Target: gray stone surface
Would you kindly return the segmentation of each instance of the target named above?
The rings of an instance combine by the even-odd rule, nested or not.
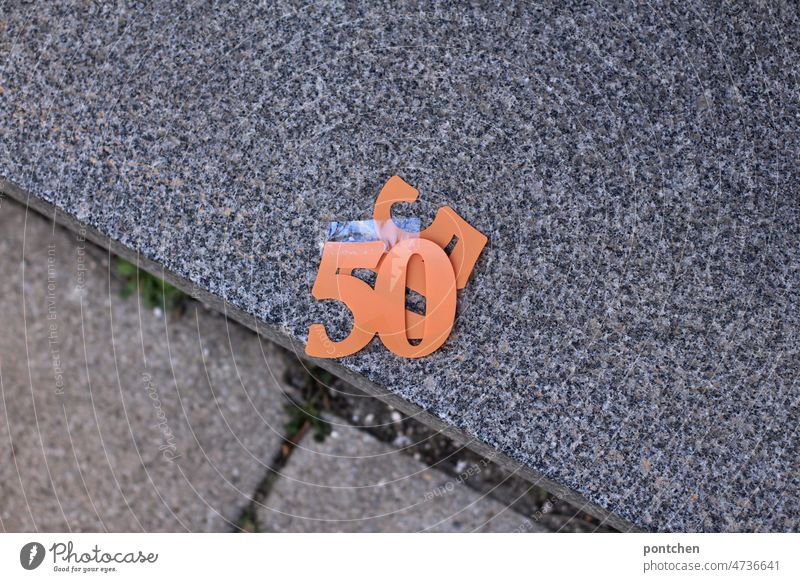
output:
[[[364,432],[330,418],[337,428],[320,444],[312,438],[305,438],[259,510],[259,520],[262,530],[277,532],[413,532],[420,531],[443,532],[542,532],[547,530],[532,519],[527,519],[498,502],[467,487],[463,478],[450,477],[381,442]]]
[[[416,362],[397,359],[377,344],[342,362],[346,373],[357,374],[473,440],[526,465],[532,471],[643,528],[666,530],[797,530],[800,526],[800,476],[798,472],[798,329],[800,214],[798,207],[798,74],[800,31],[795,3],[543,3],[502,4],[405,2],[356,6],[327,2],[259,6],[155,3],[144,11],[123,6],[77,9],[62,2],[6,5],[0,20],[0,169],[9,193],[60,209],[120,247],[136,250],[182,280],[219,298],[284,344],[305,342],[309,323],[321,321],[346,333],[349,320],[344,307],[313,301],[310,292],[319,257],[318,245],[329,221],[368,218],[380,186],[394,173],[421,190],[421,200],[405,212],[429,222],[439,205],[449,204],[491,239],[462,295],[454,334],[440,351]]]
[[[286,401],[279,381],[286,361],[273,344],[261,342],[249,331],[195,305],[178,320],[164,318],[138,304],[135,297],[124,300],[119,297],[120,282],[109,279],[109,267],[87,251],[97,248],[7,199],[0,203],[0,454],[0,531],[230,531],[280,445]]]

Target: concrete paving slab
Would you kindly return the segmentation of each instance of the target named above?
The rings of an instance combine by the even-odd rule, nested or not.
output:
[[[178,320],[138,305],[137,298],[120,299],[120,283],[109,276],[108,266],[87,253],[79,233],[71,233],[7,200],[0,205],[0,341],[0,457],[0,484],[0,529],[7,531],[229,531],[280,444],[284,418],[284,398],[279,380],[285,361],[272,344],[260,342],[254,333],[195,304]]]

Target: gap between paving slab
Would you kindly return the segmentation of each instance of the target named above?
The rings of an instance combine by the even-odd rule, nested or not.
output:
[[[577,492],[518,462],[501,452],[446,423],[419,407],[393,394],[386,389],[351,371],[335,361],[322,359],[310,359],[316,364],[371,395],[377,397],[406,414],[426,423],[434,429],[463,444],[471,449],[556,495],[562,499],[615,528],[624,531],[642,531],[639,527],[587,499]],[[14,198],[27,207],[31,208],[74,231],[84,232],[86,238],[122,257],[161,277],[171,284],[266,338],[299,355],[304,353],[304,346],[287,336],[278,329],[265,325],[252,316],[173,272],[137,253],[49,203],[32,195],[7,179],[0,177],[0,192]]]
[[[308,432],[300,441],[280,477],[272,485],[268,494],[258,505],[258,522],[263,530],[274,532],[471,532],[547,532],[547,528],[523,516],[507,506],[469,488],[466,484],[424,464],[381,442],[358,428],[338,424],[337,428],[322,442],[316,442]],[[330,422],[337,422],[332,417],[325,417]]]

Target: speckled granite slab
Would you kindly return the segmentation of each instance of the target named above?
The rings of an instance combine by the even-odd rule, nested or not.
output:
[[[86,224],[95,237],[142,260],[278,341],[302,349],[310,322],[323,321],[347,334],[347,309],[311,298],[321,242],[329,221],[369,219],[379,188],[394,173],[421,190],[421,201],[402,210],[427,225],[438,207],[448,204],[491,239],[459,301],[455,332],[441,350],[419,361],[398,359],[377,343],[332,367],[507,462],[520,462],[521,471],[617,524],[657,530],[798,530],[800,526],[799,366],[800,236],[800,107],[798,103],[800,24],[796,2],[716,2],[388,3],[156,3],[142,11],[138,5],[10,1],[0,6],[0,171],[4,191],[70,221]]]

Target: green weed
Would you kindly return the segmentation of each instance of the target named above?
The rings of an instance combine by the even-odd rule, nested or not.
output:
[[[124,298],[130,297],[137,288],[144,303],[149,309],[160,308],[164,311],[180,311],[190,297],[165,281],[143,270],[123,258],[116,258],[116,273],[124,282],[120,295]]]

